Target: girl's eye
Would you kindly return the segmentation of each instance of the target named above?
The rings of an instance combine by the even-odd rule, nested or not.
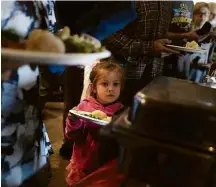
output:
[[[104,82],[101,84],[104,86],[108,86],[108,83]]]
[[[114,86],[119,86],[121,84],[119,83],[114,83]]]

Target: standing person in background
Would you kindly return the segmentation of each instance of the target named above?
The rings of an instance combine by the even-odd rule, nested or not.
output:
[[[161,53],[179,53],[164,46],[169,43],[170,45],[171,41],[165,38],[171,37],[178,38],[181,36],[181,32],[171,36],[167,35],[170,22],[171,18],[171,2],[165,1],[135,1],[134,3],[138,16],[138,18],[133,22],[129,24],[123,29],[117,32],[103,42],[110,51],[111,51],[116,62],[120,64],[124,68],[126,72],[126,77],[125,90],[122,94],[122,102],[126,105],[130,105],[132,100],[133,95],[147,84],[153,79],[163,73],[163,60],[161,57]]]
[[[216,40],[215,37],[212,41],[212,45],[210,49],[209,56],[209,61],[211,65],[212,63],[211,68],[209,73],[211,76],[212,71],[215,70],[216,70]],[[216,34],[216,3],[209,3],[210,15],[209,23],[210,22],[212,24],[213,28],[213,32],[215,32]]]
[[[199,83],[204,75],[206,74],[210,66],[209,59],[209,53],[211,45],[211,43],[208,38],[199,45],[203,48],[207,50],[207,52],[203,54],[193,53],[188,59],[187,58],[185,63],[189,64],[190,66],[190,71],[188,76],[188,80],[194,81],[197,83]],[[196,3],[194,7],[193,24],[193,29],[196,30],[200,29],[208,20],[209,22],[210,15],[210,11],[209,6],[207,3],[203,2],[198,2],[200,3]]]
[[[200,29],[208,20],[209,22],[210,14],[209,5],[207,3],[203,2],[199,2],[195,4],[194,8],[193,19],[192,30],[195,30],[193,31]]]
[[[11,63],[2,58],[2,72],[4,75],[4,67],[7,66],[8,77],[3,79],[1,83],[1,133],[1,185],[5,187],[18,186],[44,187],[48,185],[50,175],[48,158],[51,145],[48,138],[45,127],[42,121],[39,103],[39,90],[38,79],[39,71],[37,65],[25,65],[18,68],[8,67]],[[54,1],[17,1],[2,1],[1,16],[1,30],[13,29],[16,33],[22,37],[27,37],[30,31],[36,28],[48,29],[53,33],[57,27],[55,16],[54,5]]]
[[[210,14],[209,22],[212,24],[213,28],[216,28],[216,3],[209,3],[208,6],[209,4]]]
[[[172,44],[175,45],[180,46],[184,46],[184,45],[188,39],[190,40],[194,40],[198,39],[196,33],[192,32],[191,31],[192,26],[193,10],[193,1],[172,1],[171,4],[172,4],[171,9],[171,19],[169,27],[169,32],[167,33],[167,37],[168,37],[172,40]],[[181,73],[183,66],[183,61],[185,57],[184,55],[177,55],[173,54],[164,58],[164,75],[174,77],[183,78],[187,78]]]

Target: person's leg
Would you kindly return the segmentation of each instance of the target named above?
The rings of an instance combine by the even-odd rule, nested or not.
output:
[[[151,63],[147,65],[146,66],[144,70],[143,74],[140,79],[127,79],[124,86],[124,89],[121,94],[121,99],[122,103],[126,106],[131,106],[133,101],[133,98],[138,91],[139,91],[143,88],[153,80],[152,73],[153,64]]]
[[[184,63],[185,57],[186,56],[182,55],[180,56],[179,56],[177,64],[177,67],[178,71],[182,73],[183,71],[184,73]]]
[[[168,56],[164,57],[164,75],[167,76],[173,76],[173,71],[172,73],[173,66],[173,62],[172,64],[173,59],[172,61],[173,57],[171,54],[170,56]]]
[[[189,77],[190,67],[190,54],[186,54],[188,55],[185,55],[184,60],[184,65],[185,75],[187,79]]]
[[[79,104],[83,88],[83,75],[84,69],[82,69],[78,67],[67,67],[65,72],[64,83],[64,104],[63,123],[63,128],[64,134],[65,136],[65,129],[66,123],[65,123],[68,113],[68,111]],[[64,156],[70,159],[72,151],[72,147],[73,143],[72,141],[69,141],[64,137],[64,142],[60,150],[60,155]]]
[[[65,121],[67,117],[68,111],[79,104],[80,102],[81,95],[83,88],[83,77],[84,69],[77,67],[67,67],[66,69],[64,83],[64,114],[63,129],[65,129]]]
[[[188,78],[188,80],[189,80],[193,81],[196,73],[196,68],[191,68]]]
[[[40,78],[39,92],[40,96],[40,105],[41,109],[43,109],[45,105],[45,104],[47,101],[47,99],[50,94],[50,83],[51,77],[50,79],[51,74],[49,73],[48,66],[42,65],[44,66],[39,66]]]
[[[172,64],[171,77],[180,78],[181,78],[181,74],[178,69],[178,65],[180,64],[177,64],[182,62],[182,60],[181,56],[179,60],[179,56],[178,56],[174,54],[172,55],[170,56],[172,56],[171,61]]]
[[[126,106],[131,106],[133,100],[133,96],[136,94],[138,87],[139,80],[135,79],[126,79],[124,86],[124,88],[121,93],[120,100],[120,102]]]
[[[197,83],[201,83],[200,82],[204,74],[204,71],[197,69],[196,72],[195,82]]]

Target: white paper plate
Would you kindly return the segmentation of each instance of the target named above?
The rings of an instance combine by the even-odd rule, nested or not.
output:
[[[73,114],[79,118],[82,119],[89,121],[96,124],[104,126],[110,123],[110,122],[97,119],[89,117],[90,116],[83,115],[85,114],[89,114],[90,112],[81,111],[73,110],[68,111]]]
[[[21,50],[6,48],[2,48],[1,51],[1,57],[5,58],[8,61],[12,63],[17,62],[25,64],[35,63],[40,64],[54,64],[74,66],[81,65],[81,66],[90,65],[97,60],[110,57],[111,53],[107,50],[101,51],[103,52],[93,53],[66,53],[62,54],[58,53],[43,52],[29,51],[25,50]]]
[[[202,49],[195,49],[178,46],[172,45],[165,45],[168,47],[178,51],[182,51],[192,53],[206,53],[207,51],[208,50]]]

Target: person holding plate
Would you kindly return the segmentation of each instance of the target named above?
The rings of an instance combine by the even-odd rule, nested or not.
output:
[[[69,112],[66,122],[65,134],[68,139],[72,139],[74,142],[73,149],[73,153],[69,164],[66,169],[68,171],[67,175],[66,180],[69,186],[74,186],[87,176],[108,162],[117,157],[118,149],[118,145],[114,140],[110,139],[104,142],[102,137],[101,139],[99,131],[101,126],[94,122],[87,119],[81,119],[75,115]],[[90,74],[91,90],[91,96],[81,101],[79,105],[76,108],[77,112],[89,112],[97,119],[105,120],[110,118],[117,112],[123,110],[123,106],[118,100],[123,86],[124,78],[124,73],[122,68],[118,65],[110,61],[103,61],[96,64],[93,68]],[[114,185],[115,183],[114,181],[118,182],[119,177],[114,175],[112,179],[105,179],[110,181],[110,183]]]
[[[1,184],[6,187],[15,186],[47,186],[50,176],[49,155],[52,151],[51,145],[44,125],[42,121],[40,108],[39,105],[39,86],[38,82],[39,70],[36,65],[23,65],[23,62],[18,63],[12,62],[7,59],[2,58],[2,64],[1,101],[2,105],[1,110],[2,115],[1,122],[1,176]],[[57,25],[54,9],[54,1],[2,1],[2,6],[1,29],[3,30],[12,31],[23,38],[27,37],[30,31],[37,28],[49,29],[52,32],[56,31]]]

